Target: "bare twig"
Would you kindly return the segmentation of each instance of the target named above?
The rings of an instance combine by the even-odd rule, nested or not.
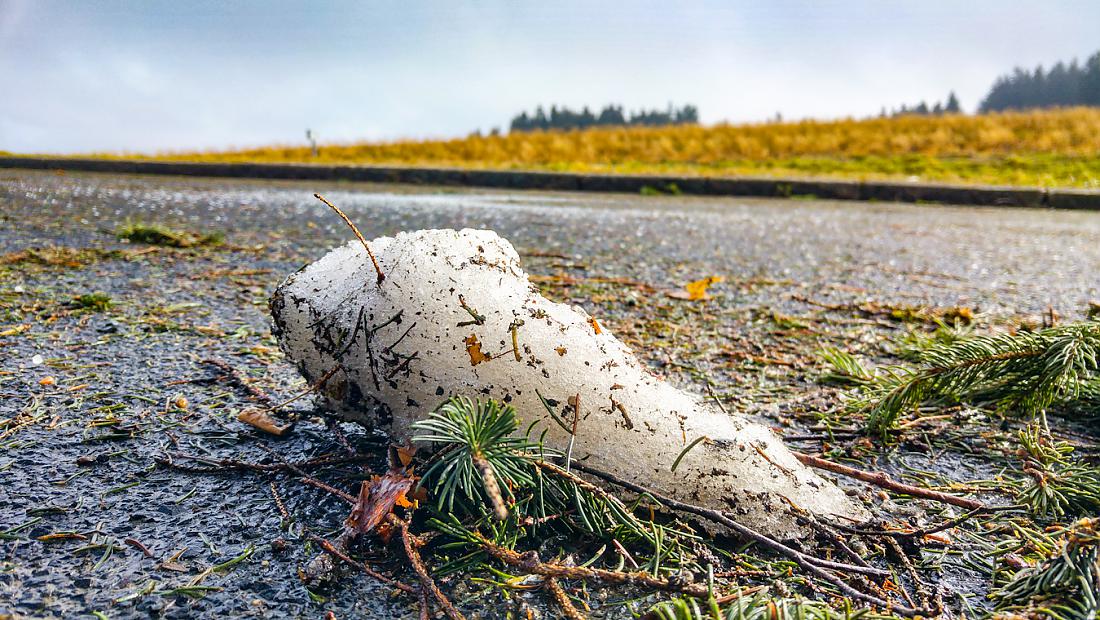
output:
[[[217,473],[232,470],[245,470],[258,472],[291,471],[295,468],[321,467],[331,465],[367,462],[375,457],[364,455],[359,455],[343,457],[325,457],[296,462],[280,463],[256,463],[232,459],[216,459],[177,452],[173,452],[164,457],[157,457],[156,461],[167,466],[195,473]],[[196,467],[184,466],[170,459],[171,457],[191,460],[202,463],[211,467]]]
[[[917,591],[922,605],[926,608],[932,609],[932,602],[927,590],[916,568],[907,554],[895,538],[889,537],[885,539],[896,555],[900,558],[908,573],[910,580]],[[912,599],[908,594],[907,590],[902,591],[906,593],[906,597],[912,604]]]
[[[484,315],[479,314],[475,309],[468,305],[463,295],[459,293],[458,298],[460,306],[471,316],[472,320],[458,323],[457,326],[461,327],[471,325],[483,325],[486,319]]]
[[[326,420],[326,425],[328,429],[334,436],[345,452],[348,456],[353,458],[359,455],[356,450],[351,444],[347,436],[340,427],[338,418],[328,417]]]
[[[569,400],[569,404],[573,405],[574,413],[570,432],[570,436],[565,459],[565,470],[569,471],[570,465],[572,461],[572,457],[579,420],[580,408],[580,394],[578,393]]]
[[[418,597],[419,605],[419,616],[420,620],[429,620],[431,616],[431,608],[428,594],[425,590],[421,589]]]
[[[291,518],[283,500],[277,489],[277,488],[273,481],[269,483],[271,492],[277,508],[284,523],[289,523]]]
[[[768,586],[760,585],[758,586],[749,587],[726,595],[717,599],[716,598],[716,603],[720,605],[726,604],[735,600],[737,600],[745,596],[764,590]]]
[[[328,206],[340,216],[351,229],[362,244],[371,260],[377,275],[377,284],[381,285],[385,278],[383,273],[376,258],[364,237],[352,221],[337,207],[319,194],[315,193],[313,196]]]
[[[885,529],[871,530],[857,528],[834,522],[835,527],[850,533],[868,536],[892,536],[897,537],[919,539],[929,535],[954,528],[980,514],[1021,508],[1021,506],[1000,506],[992,507],[984,506],[968,512],[958,517],[950,519],[939,524],[918,529]]]
[[[709,394],[719,408],[724,414],[729,415],[729,413],[725,406],[716,394],[710,381],[708,380],[705,385]]]
[[[883,472],[866,472],[818,457],[798,452],[792,451],[795,457],[803,464],[853,478],[890,490],[912,496],[950,504],[971,510],[983,509],[986,507],[982,502],[920,487],[909,485],[895,481]]]
[[[825,524],[817,520],[818,519],[811,515],[807,519],[811,526],[826,536],[843,552],[850,558],[852,562],[860,566],[867,567],[871,566],[864,559],[849,546],[841,535],[832,528]]]
[[[243,389],[255,400],[269,407],[274,404],[270,396],[247,381],[238,370],[228,363],[222,360],[214,358],[203,359],[203,363],[216,367],[229,379],[236,385]]]
[[[456,609],[435,583],[423,562],[418,550],[416,542],[409,530],[408,522],[392,514],[389,517],[390,522],[399,529],[406,554],[410,564],[420,580],[422,588],[430,593],[450,620],[464,620],[464,616]]]
[[[312,486],[343,499],[348,503],[354,505],[357,498],[352,495],[307,475],[303,475],[300,480],[307,485]]]
[[[268,408],[268,410],[273,411],[284,407],[314,392],[324,386],[327,381],[341,369],[339,363],[323,375],[315,382],[302,392],[286,400]]]
[[[565,618],[569,620],[585,620],[586,616],[577,609],[573,604],[568,595],[558,582],[556,578],[552,577],[547,577],[544,581],[544,585],[551,593],[555,601],[561,609]]]
[[[522,362],[522,359],[518,342],[518,328],[524,325],[526,323],[521,319],[516,318],[509,326],[513,348],[514,357],[517,362]]]
[[[326,539],[315,534],[309,533],[308,537],[319,544],[324,551],[350,565],[355,567],[374,579],[397,588],[407,593],[415,594],[419,591],[413,587],[391,578],[376,571],[365,563],[356,561],[347,555]]]
[[[613,537],[611,540],[616,549],[623,558],[630,564],[632,568],[637,569],[640,567],[632,556],[618,540]]]

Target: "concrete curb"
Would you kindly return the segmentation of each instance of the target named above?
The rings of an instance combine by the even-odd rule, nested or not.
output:
[[[692,177],[637,175],[621,175],[399,167],[289,164],[174,162],[21,157],[0,157],[0,168],[85,171],[93,172],[290,180],[330,180],[425,185],[441,185],[533,190],[637,193],[648,191],[694,195],[775,197],[946,204],[1091,210],[1100,210],[1100,192],[1087,190],[847,181],[826,181],[737,177]]]

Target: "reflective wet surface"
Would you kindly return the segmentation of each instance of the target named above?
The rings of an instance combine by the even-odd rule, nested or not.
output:
[[[354,574],[310,594],[297,573],[316,553],[282,523],[269,483],[273,483],[295,521],[323,534],[338,527],[347,507],[283,476],[241,472],[199,475],[162,467],[155,459],[177,453],[275,462],[268,448],[291,460],[341,451],[323,424],[304,420],[285,440],[263,437],[234,419],[250,399],[202,360],[225,359],[265,392],[290,397],[302,385],[278,352],[268,330],[266,299],[282,277],[351,237],[341,221],[311,196],[318,191],[343,208],[369,238],[411,228],[491,228],[514,243],[549,295],[579,303],[636,348],[657,373],[700,391],[699,373],[706,370],[731,407],[756,416],[775,416],[775,405],[816,390],[801,359],[826,342],[874,342],[903,328],[877,317],[820,318],[823,309],[868,303],[935,308],[966,306],[988,324],[1034,320],[1050,309],[1077,320],[1100,294],[1100,213],[817,201],[490,192],[352,185],[3,172],[0,181],[0,384],[0,603],[0,612],[62,618],[101,610],[110,617],[283,616],[389,617],[415,613],[410,601],[391,596],[391,589]],[[126,221],[157,222],[196,232],[224,231],[227,246],[186,251],[120,243],[114,231]],[[710,274],[723,276],[705,307],[669,300],[663,293]],[[454,598],[477,609],[485,605],[476,588],[458,578],[444,581]],[[732,353],[758,356],[770,354],[799,364],[748,368],[727,361]],[[19,254],[54,246],[88,251],[54,263]],[[379,438],[349,425],[350,440],[365,454],[378,453]],[[97,291],[110,297],[107,309],[84,308],[73,299]],[[345,483],[370,474],[350,464],[324,474]],[[981,465],[962,457],[947,461],[956,476],[981,473]],[[796,317],[810,334],[775,334],[787,317]],[[378,566],[400,572],[401,565],[378,549]]]

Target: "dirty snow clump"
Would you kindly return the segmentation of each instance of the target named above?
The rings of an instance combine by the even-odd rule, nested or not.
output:
[[[286,279],[271,299],[275,330],[284,351],[312,384],[327,375],[323,395],[345,415],[388,431],[397,443],[409,439],[412,425],[449,397],[493,398],[513,405],[524,426],[537,421],[534,436],[545,430],[548,446],[565,452],[570,435],[548,415],[539,394],[567,421],[580,406],[573,456],[591,466],[634,481],[677,499],[731,512],[745,524],[775,536],[788,537],[800,534],[791,505],[816,514],[863,520],[866,512],[839,488],[801,464],[768,428],[720,411],[696,395],[678,389],[652,375],[623,343],[581,308],[549,301],[530,283],[513,246],[492,231],[466,229],[406,232],[368,242],[386,278],[380,283],[365,249],[357,240],[334,250]],[[702,437],[688,452],[672,467],[685,448]]]

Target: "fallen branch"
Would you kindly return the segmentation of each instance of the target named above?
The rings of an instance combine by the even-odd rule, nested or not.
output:
[[[986,509],[986,505],[979,501],[961,497],[929,489],[909,485],[895,481],[883,472],[867,472],[818,457],[798,452],[792,451],[793,455],[803,464],[860,480],[889,490],[908,495],[954,505],[970,510]]]

